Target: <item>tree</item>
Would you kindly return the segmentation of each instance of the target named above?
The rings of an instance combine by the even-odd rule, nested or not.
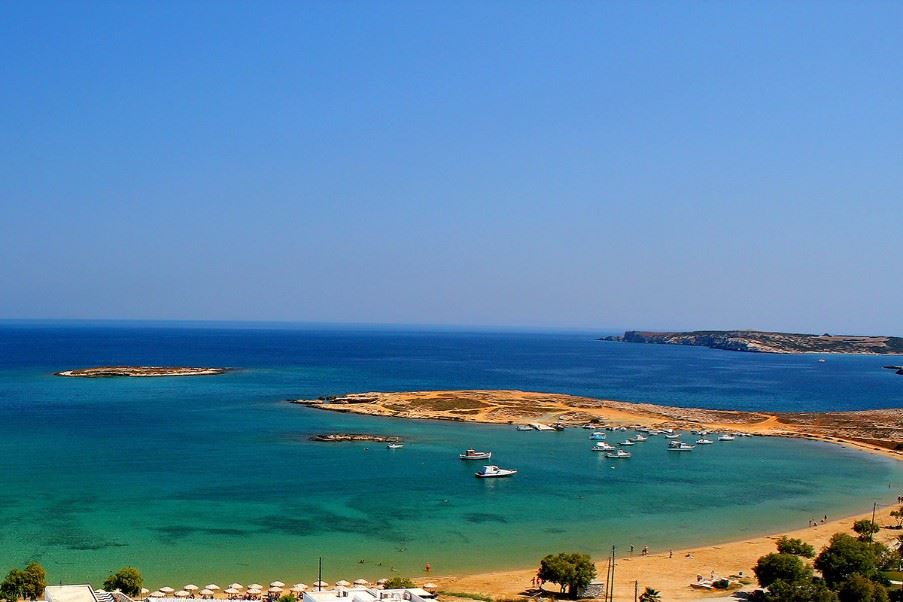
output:
[[[762,587],[768,587],[778,579],[791,585],[811,578],[812,571],[797,555],[782,553],[770,553],[758,559],[754,569],[757,579]]]
[[[384,589],[399,589],[412,588],[416,587],[415,583],[408,577],[403,577],[397,576],[389,579],[384,585]]]
[[[890,516],[896,519],[897,525],[898,528],[903,527],[903,505],[898,509],[890,512]]]
[[[8,602],[15,602],[23,597],[24,571],[14,568],[9,571],[5,578],[0,584],[0,600]]]
[[[0,585],[0,600],[14,602],[19,599],[36,600],[42,597],[46,586],[46,572],[42,566],[35,562],[31,562],[23,570],[12,568]]]
[[[296,598],[293,594],[289,593],[290,594],[285,594],[279,597],[277,602],[296,602]]]
[[[653,587],[646,586],[644,591],[639,597],[640,602],[661,602],[661,596],[660,592],[652,588]]]
[[[828,544],[815,559],[814,565],[822,574],[828,586],[834,588],[847,579],[855,572],[870,580],[878,575],[878,566],[874,546],[843,533],[835,533]]]
[[[815,555],[815,550],[813,546],[800,539],[783,536],[777,541],[777,549],[779,553],[786,554],[790,554],[800,556],[807,558],[813,558]]]
[[[810,579],[795,583],[788,583],[782,580],[777,580],[770,585],[764,597],[764,602],[838,602],[837,595],[827,587],[822,580]]]
[[[838,589],[838,595],[840,602],[889,602],[887,590],[881,585],[859,574],[853,574],[847,580],[842,583]]]
[[[103,590],[110,592],[118,590],[129,596],[138,596],[143,585],[143,578],[140,572],[137,568],[127,566],[122,568],[114,574],[109,575],[103,584]]]
[[[556,555],[548,555],[542,559],[538,576],[544,580],[559,584],[562,592],[566,590],[570,596],[576,597],[578,590],[589,586],[596,574],[596,569],[588,555],[579,553],[560,553]]]
[[[857,533],[861,541],[871,541],[874,534],[878,532],[881,528],[876,523],[868,519],[862,519],[854,522],[853,527],[853,531]]]
[[[24,571],[25,580],[24,582],[23,597],[30,600],[37,600],[43,596],[46,585],[46,571],[41,565],[35,562],[30,562],[26,567]]]

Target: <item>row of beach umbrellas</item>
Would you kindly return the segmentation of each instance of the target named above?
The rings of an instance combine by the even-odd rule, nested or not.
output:
[[[160,598],[172,596],[180,598],[187,598],[196,592],[203,596],[213,596],[221,588],[215,584],[208,584],[203,589],[193,584],[188,584],[178,591],[171,587],[162,587],[153,592],[143,588],[141,593],[151,598]],[[232,583],[226,589],[222,590],[225,594],[232,595],[240,594],[242,590],[251,595],[261,595],[264,590],[264,585],[253,583],[246,587],[239,583]],[[366,586],[371,583],[364,579],[357,579],[352,582],[340,580],[335,583],[336,587],[361,586]],[[274,581],[269,584],[268,593],[278,594],[285,592],[286,584],[280,581]],[[292,593],[300,593],[310,588],[305,583],[297,583],[288,588]],[[315,581],[312,586],[316,588],[328,588],[330,584],[323,581]],[[388,579],[379,579],[376,585],[384,585]],[[427,583],[425,587],[436,586]]]

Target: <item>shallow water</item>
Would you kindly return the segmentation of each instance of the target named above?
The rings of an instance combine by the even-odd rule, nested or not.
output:
[[[577,428],[560,433],[516,432],[511,427],[397,420],[337,414],[286,404],[285,398],[351,391],[489,387],[545,390],[711,407],[781,409],[829,409],[902,406],[903,379],[880,369],[881,357],[832,357],[823,365],[810,356],[762,356],[692,348],[602,343],[581,335],[345,331],[59,327],[0,327],[0,566],[38,559],[48,568],[50,580],[98,581],[110,570],[128,563],[140,567],[153,587],[193,581],[313,580],[318,556],[323,556],[327,580],[419,573],[427,561],[436,573],[523,566],[550,552],[573,548],[598,553],[612,546],[663,549],[806,525],[810,518],[869,510],[872,500],[894,499],[903,485],[903,470],[893,461],[822,443],[764,438],[738,439],[683,454],[668,453],[662,438],[635,445],[631,460],[609,460],[589,450],[588,432]],[[224,365],[242,368],[222,376],[162,379],[64,379],[50,375],[57,369],[113,363]],[[329,430],[401,434],[409,444],[393,452],[378,444],[325,444],[306,441],[309,435]],[[521,470],[510,480],[477,480],[471,475],[480,464],[460,462],[456,454],[465,447],[491,448],[494,462]]]

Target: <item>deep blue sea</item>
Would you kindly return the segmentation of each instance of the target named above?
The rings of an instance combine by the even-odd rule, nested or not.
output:
[[[318,555],[325,558],[328,580],[419,574],[427,561],[437,573],[531,565],[545,553],[572,548],[600,554],[611,545],[662,548],[703,543],[806,525],[810,517],[858,512],[901,493],[903,472],[896,462],[827,444],[766,438],[743,439],[673,457],[659,440],[636,446],[630,461],[611,461],[590,452],[585,430],[522,434],[509,427],[385,419],[329,413],[288,404],[285,399],[360,391],[480,388],[534,390],[697,407],[752,410],[840,410],[903,407],[903,378],[883,369],[886,357],[830,356],[746,354],[688,347],[612,343],[595,340],[601,333],[464,332],[365,328],[103,324],[3,323],[0,332],[0,569],[37,558],[48,568],[51,580],[99,581],[108,571],[130,563],[142,569],[152,587],[214,581],[312,580]],[[72,379],[52,376],[56,370],[111,364],[228,366],[236,369],[222,376],[148,379]],[[491,448],[496,462],[515,466],[521,473],[507,481],[478,481],[456,454],[465,447]],[[306,440],[313,433],[345,430],[403,435],[409,443],[402,451],[371,444],[315,444]]]

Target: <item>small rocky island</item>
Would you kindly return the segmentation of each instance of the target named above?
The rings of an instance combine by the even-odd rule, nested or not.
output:
[[[314,435],[309,438],[311,441],[324,442],[360,442],[397,443],[401,441],[401,437],[394,436],[354,433],[330,433],[326,434],[320,434]]]
[[[903,375],[903,366],[900,366],[888,365],[883,367],[886,369],[893,370],[898,375]]]
[[[820,335],[736,330],[730,331],[655,332],[647,331],[627,331],[621,336],[609,336],[598,339],[604,341],[701,346],[717,349],[736,351],[770,353],[869,354],[873,355],[894,354],[903,354],[903,337],[876,336],[833,335],[827,333]]]
[[[58,376],[89,378],[130,377],[163,377],[216,375],[226,373],[229,368],[193,367],[178,366],[174,367],[156,366],[104,366],[88,368],[68,370],[54,373]]]

